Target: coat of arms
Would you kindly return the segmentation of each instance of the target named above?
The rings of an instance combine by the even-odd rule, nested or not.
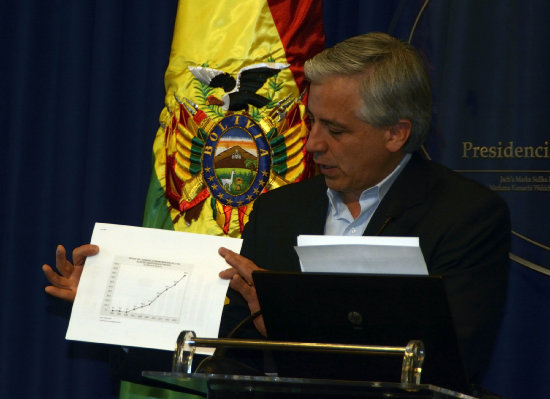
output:
[[[278,77],[279,73],[290,65],[270,60],[243,67],[235,77],[226,72],[211,68],[206,65],[188,67],[194,79],[192,97],[176,98],[177,106],[170,109],[168,121],[164,123],[165,171],[165,191],[170,207],[170,214],[174,225],[184,222],[187,227],[196,222],[200,214],[207,213],[219,226],[221,233],[236,236],[240,235],[256,198],[265,191],[308,177],[311,172],[304,148],[307,132],[304,120],[304,107],[301,94],[284,93],[282,81]],[[231,230],[231,220],[238,220],[238,228]]]

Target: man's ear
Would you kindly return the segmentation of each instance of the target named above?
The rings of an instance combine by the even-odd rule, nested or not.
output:
[[[400,151],[405,144],[409,138],[412,128],[412,124],[410,120],[406,119],[400,119],[396,124],[389,127],[388,130],[388,138],[386,144],[386,148],[391,152],[396,152]]]

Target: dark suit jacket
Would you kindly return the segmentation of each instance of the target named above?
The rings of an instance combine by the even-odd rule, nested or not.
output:
[[[467,370],[472,382],[479,382],[487,365],[504,306],[507,281],[510,225],[508,208],[503,200],[481,184],[465,178],[436,163],[423,159],[415,153],[379,205],[363,235],[417,236],[430,274],[443,276]],[[322,175],[302,182],[285,186],[267,193],[256,200],[250,219],[244,230],[241,254],[254,261],[260,268],[284,271],[300,271],[298,259],[294,247],[299,234],[323,234],[328,207],[327,188]],[[220,335],[224,336],[241,320],[250,313],[239,294],[230,290],[228,294],[231,302],[224,311]],[[241,331],[240,337],[257,337],[252,329]]]

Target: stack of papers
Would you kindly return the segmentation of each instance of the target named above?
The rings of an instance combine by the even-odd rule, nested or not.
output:
[[[424,275],[428,275],[427,267],[419,246],[419,237],[393,237],[371,236],[330,236],[309,235],[298,237],[296,250],[299,256],[302,272],[327,272],[381,274]]]

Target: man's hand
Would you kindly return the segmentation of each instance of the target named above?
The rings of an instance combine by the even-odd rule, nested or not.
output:
[[[219,276],[223,279],[231,280],[229,284],[231,288],[240,293],[247,302],[252,314],[261,310],[255,288],[253,284],[252,273],[255,270],[263,270],[250,260],[226,248],[221,247],[218,252],[232,268],[220,272]],[[263,316],[260,315],[253,320],[254,324],[256,328],[263,336],[267,336]]]
[[[99,253],[99,247],[91,244],[88,244],[78,247],[73,250],[72,256],[74,264],[69,261],[66,257],[66,249],[60,244],[56,250],[56,264],[57,274],[50,265],[45,264],[41,267],[48,281],[53,285],[45,287],[45,292],[55,297],[63,299],[70,302],[74,301],[80,278],[85,261],[87,257]]]

